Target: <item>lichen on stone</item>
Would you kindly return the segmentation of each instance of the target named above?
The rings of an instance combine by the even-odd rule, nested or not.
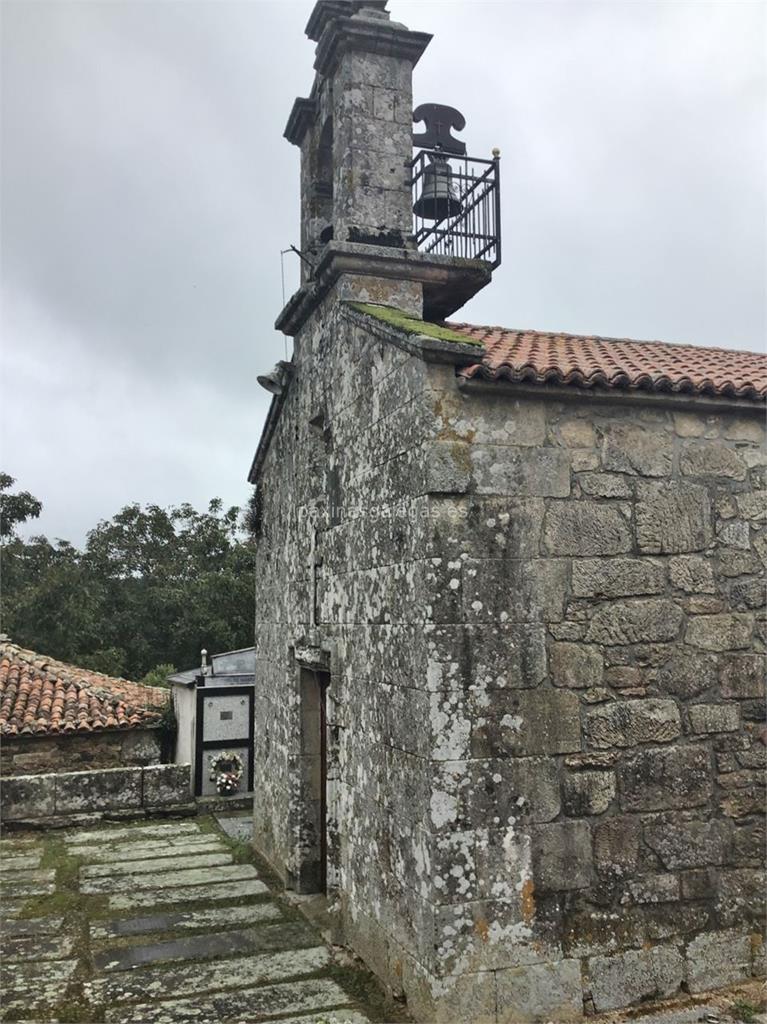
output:
[[[350,302],[351,307],[407,334],[424,336],[437,340],[466,345],[481,348],[482,342],[468,337],[447,327],[419,319],[391,306],[354,302]]]

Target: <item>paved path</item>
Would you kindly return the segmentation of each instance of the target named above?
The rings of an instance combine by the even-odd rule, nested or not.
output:
[[[108,827],[0,841],[1,1020],[98,1021],[117,1024],[169,1024],[173,1022],[278,1021],[282,1024],[313,1024],[318,1021],[366,1024],[371,1020],[394,1019],[367,973],[337,964],[315,930],[277,894],[254,863],[240,863],[242,849],[210,819]]]

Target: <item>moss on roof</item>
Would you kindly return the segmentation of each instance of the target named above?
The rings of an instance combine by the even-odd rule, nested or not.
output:
[[[350,302],[351,307],[407,334],[424,336],[441,341],[482,348],[482,342],[459,333],[447,327],[424,321],[393,307],[382,305]]]

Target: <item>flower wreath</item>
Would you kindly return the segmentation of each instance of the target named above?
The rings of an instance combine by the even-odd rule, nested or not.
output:
[[[231,795],[237,791],[244,771],[244,765],[242,759],[235,753],[225,751],[209,757],[210,777],[211,781],[215,781],[217,790],[220,795]]]

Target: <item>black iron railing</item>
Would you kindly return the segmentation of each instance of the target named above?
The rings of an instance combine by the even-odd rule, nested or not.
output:
[[[493,270],[501,261],[500,192],[499,157],[488,160],[450,154],[435,150],[421,150],[410,163],[414,214],[413,233],[417,248],[423,252],[460,258],[486,261]],[[418,212],[419,200],[430,186],[430,167],[435,162],[447,162],[450,169],[450,189],[461,210],[437,220],[423,216]]]

